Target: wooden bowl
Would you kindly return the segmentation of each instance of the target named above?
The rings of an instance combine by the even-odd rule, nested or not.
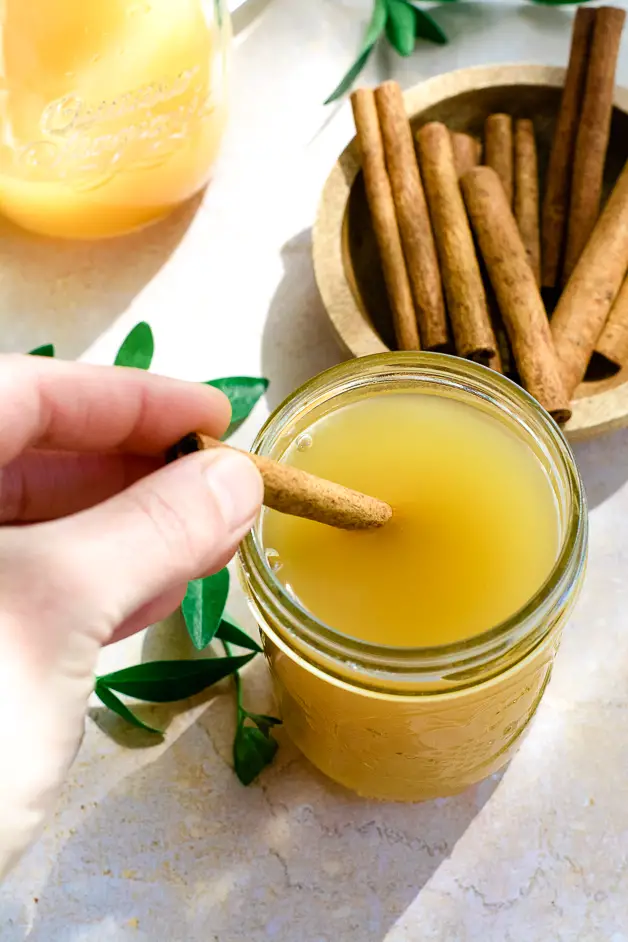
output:
[[[313,235],[313,253],[316,278],[324,304],[340,340],[349,353],[355,357],[386,351],[394,343],[391,315],[366,201],[356,138],[344,150],[331,172],[324,187]],[[451,128],[481,137],[485,116],[495,112],[507,112],[516,117],[533,117],[537,138],[542,193],[544,176],[565,70],[560,68],[530,65],[507,65],[469,68],[441,75],[421,83],[405,93],[404,100],[414,130],[429,121],[442,121]],[[576,392],[572,418],[565,427],[566,434],[573,440],[590,437],[599,433],[628,425],[628,367],[612,377],[582,384]],[[609,151],[605,172],[605,191],[610,189],[628,156],[628,89],[616,88]]]

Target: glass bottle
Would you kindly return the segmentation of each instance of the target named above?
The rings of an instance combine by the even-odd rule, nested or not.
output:
[[[262,527],[258,524],[240,547],[239,565],[242,583],[259,624],[285,728],[309,760],[330,777],[365,796],[389,800],[415,801],[454,794],[496,771],[512,756],[547,686],[563,628],[581,588],[587,551],[587,513],[582,485],[570,448],[552,418],[522,389],[499,374],[471,362],[444,355],[417,353],[388,353],[355,359],[323,373],[298,390],[271,416],[255,441],[253,451],[276,458],[317,419],[348,403],[384,390],[447,395],[490,414],[524,439],[542,464],[554,491],[560,531],[560,552],[549,578],[528,603],[506,621],[462,642],[427,648],[399,648],[352,639],[313,617],[284,587],[266,557]]]
[[[25,228],[54,237],[97,238],[123,234],[158,219],[206,185],[222,136],[226,115],[226,79],[230,26],[225,0],[5,0],[0,7],[2,50],[0,65],[0,211]]]

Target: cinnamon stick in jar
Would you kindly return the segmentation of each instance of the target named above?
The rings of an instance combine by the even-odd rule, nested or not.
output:
[[[484,163],[496,172],[502,183],[509,205],[513,204],[514,185],[513,150],[513,129],[511,116],[503,113],[491,114],[486,118],[484,131],[485,135],[484,146],[485,155]]]
[[[462,178],[461,184],[467,208],[512,346],[514,357],[523,385],[560,424],[566,422],[571,416],[568,398],[564,388],[545,310],[538,286],[529,264],[524,246],[502,185],[496,173],[490,167],[477,167]]]
[[[416,311],[422,348],[433,351],[444,350],[449,346],[449,335],[438,260],[428,209],[420,176],[412,134],[399,85],[393,81],[386,81],[375,90],[375,99],[382,136],[386,165],[390,181],[394,205]]]
[[[628,276],[623,282],[613,305],[606,323],[595,348],[595,353],[602,358],[615,374],[628,363]]]
[[[391,185],[386,168],[382,138],[373,90],[359,88],[351,95],[351,99],[358,141],[362,157],[362,165],[366,194],[386,286],[391,306],[395,333],[399,348],[403,350],[420,350],[420,343],[414,304],[396,216]]]
[[[515,153],[514,170],[515,184],[514,207],[515,217],[530,265],[538,285],[541,281],[540,266],[540,241],[538,175],[536,140],[532,120],[520,119],[515,122]]]
[[[382,526],[390,520],[393,514],[392,508],[386,502],[291,466],[254,453],[242,452],[257,468],[264,480],[264,505],[279,512],[308,519],[340,529],[353,530],[376,528]],[[172,461],[198,451],[227,448],[235,450],[230,446],[202,433],[191,433],[179,441],[167,454],[167,461]]]
[[[470,228],[459,187],[449,130],[442,123],[434,122],[423,126],[416,135],[420,167],[431,219],[443,280],[443,285],[454,336],[456,351],[460,356],[485,362],[496,354],[496,342],[489,315],[486,297]]]
[[[614,7],[601,7],[596,10],[582,106],[575,146],[567,237],[563,274],[563,283],[568,280],[587,242],[599,214],[605,161],[608,145],[614,93],[615,74],[621,36],[626,14],[624,10]]]
[[[542,286],[552,288],[559,283],[564,252],[569,205],[573,157],[586,75],[588,57],[596,10],[589,8],[578,8],[574,22],[569,61],[550,153],[542,211],[541,234]]]
[[[454,158],[454,162],[459,178],[471,169],[479,164],[481,160],[482,148],[482,144],[469,134],[461,132],[450,131]]]
[[[628,268],[628,166],[627,162],[561,296],[552,317],[551,327],[564,385],[570,398],[584,377],[589,361]]]

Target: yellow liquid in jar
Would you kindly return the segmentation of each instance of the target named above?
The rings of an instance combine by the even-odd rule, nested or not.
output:
[[[205,184],[221,138],[225,118],[221,82],[217,28],[199,0],[4,0],[1,24],[2,57],[0,64],[0,211],[25,227],[46,234],[65,237],[88,238],[116,235],[158,219]]]
[[[542,586],[554,565],[559,549],[559,519],[554,492],[540,459],[516,432],[481,410],[443,396],[405,393],[377,395],[341,408],[315,422],[284,454],[282,461],[388,501],[394,509],[393,521],[377,531],[347,532],[267,510],[263,522],[263,543],[277,576],[312,614],[334,629],[364,641],[395,646],[430,646],[457,642],[491,628],[518,611]]]

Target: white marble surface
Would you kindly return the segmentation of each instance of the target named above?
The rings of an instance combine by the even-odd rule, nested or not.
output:
[[[0,891],[1,942],[258,942],[429,942],[628,942],[628,629],[628,525],[628,431],[577,448],[592,509],[590,567],[582,602],[566,634],[553,679],[527,740],[503,776],[454,799],[413,806],[366,803],[324,779],[283,739],[276,764],[247,790],[238,785],[229,766],[234,703],[228,686],[181,708],[148,708],[154,720],[171,725],[161,745],[94,708],[87,722],[86,738],[53,822]],[[62,356],[110,363],[119,342],[135,321],[149,319],[156,336],[155,370],[196,380],[233,373],[265,373],[272,381],[268,399],[239,435],[246,444],[268,410],[299,382],[340,358],[314,287],[310,256],[310,227],[326,171],[352,132],[348,105],[324,109],[321,103],[353,56],[368,3],[352,0],[251,0],[261,13],[236,41],[232,123],[217,178],[194,215],[189,208],[147,233],[104,245],[56,245],[24,235],[1,223],[0,349],[21,350],[54,339]],[[570,13],[560,8],[445,3],[435,14],[452,38],[448,48],[424,46],[405,62],[382,51],[370,68],[369,79],[393,74],[405,85],[456,66],[519,60],[562,65],[567,57]],[[106,667],[184,652],[181,625],[175,621],[104,653]],[[259,658],[246,673],[247,699],[255,710],[271,706],[266,666]],[[628,46],[624,44],[618,78],[628,85]],[[231,610],[245,617],[242,598],[233,592]]]

